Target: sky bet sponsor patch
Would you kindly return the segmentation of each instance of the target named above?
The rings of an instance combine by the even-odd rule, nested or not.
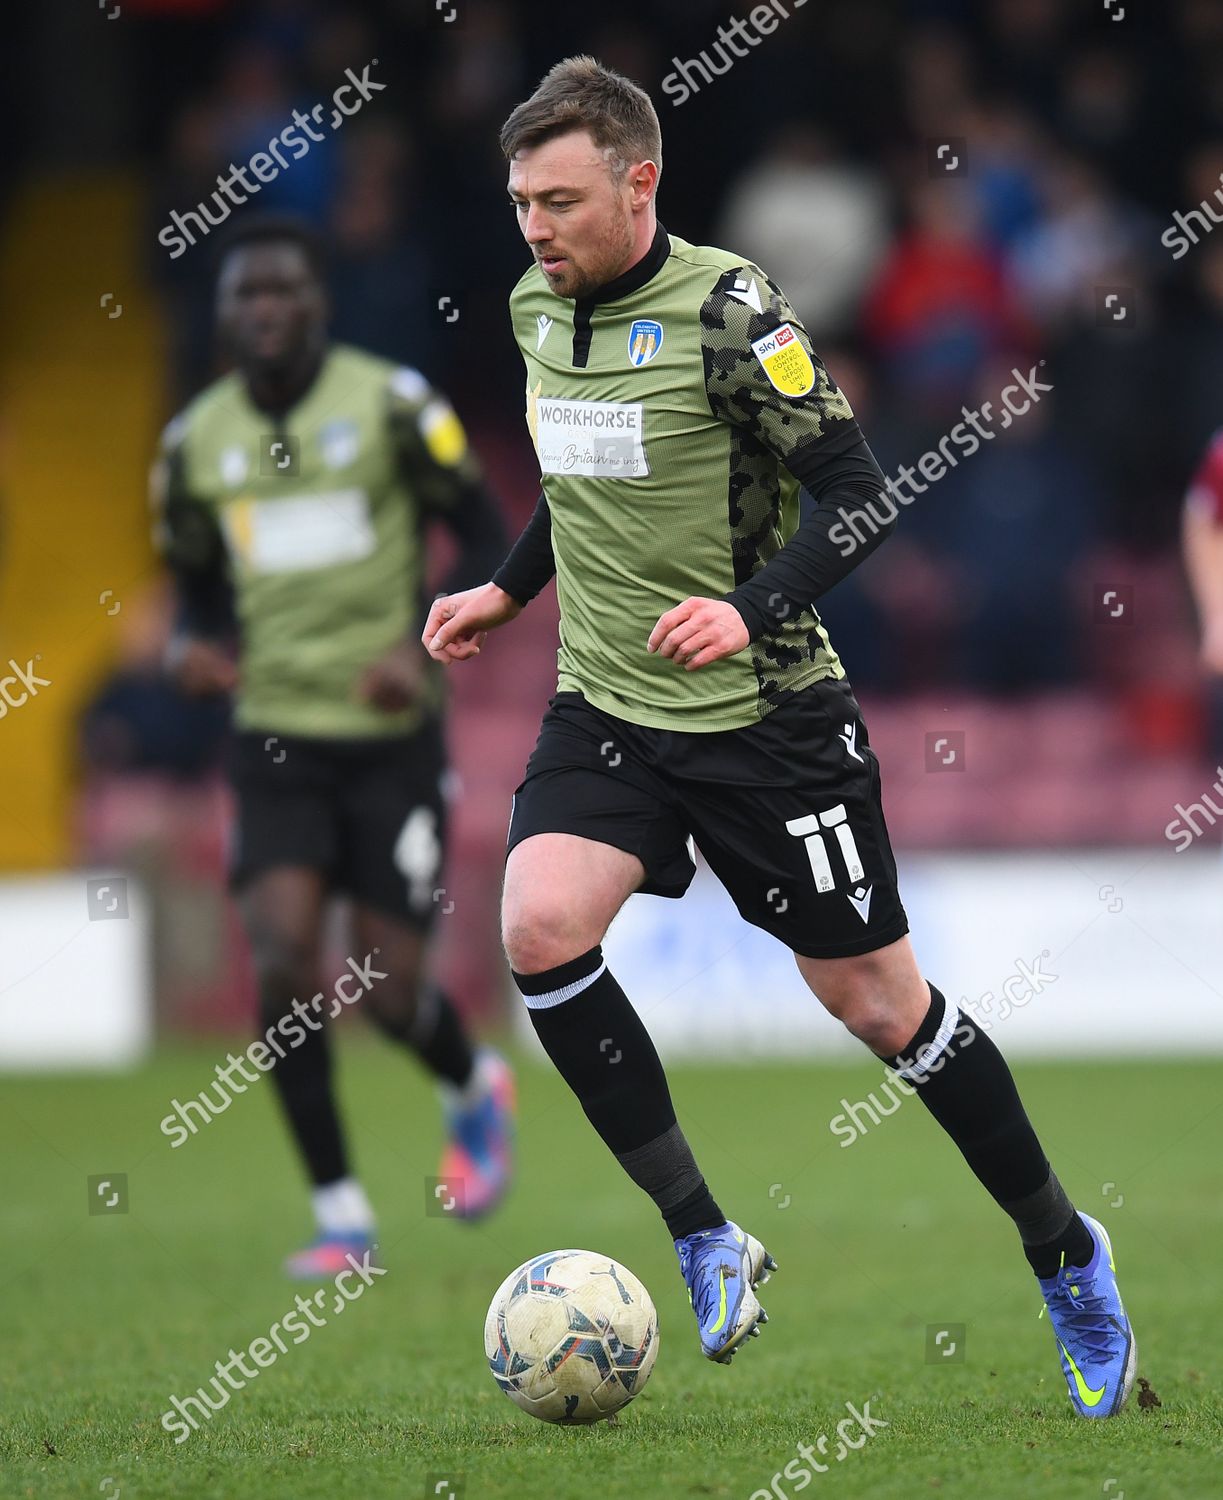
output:
[[[814,365],[791,324],[785,323],[765,336],[752,342],[751,347],[774,388],[788,397],[797,398],[808,394],[813,388],[815,381]]]
[[[535,419],[533,429],[542,473],[628,479],[648,476],[649,470],[643,443],[643,404],[550,398],[542,395],[532,396]]]

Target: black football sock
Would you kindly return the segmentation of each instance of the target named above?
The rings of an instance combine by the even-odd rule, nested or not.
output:
[[[319,1029],[294,1019],[292,1011],[284,1008],[285,1028],[276,1038],[283,1053],[270,1070],[287,1123],[304,1162],[311,1181],[317,1188],[348,1176],[347,1156],[332,1084],[330,1049],[325,1022],[312,1014],[311,1019]],[[281,1020],[282,1005],[266,999],[261,1006],[263,1036]],[[304,1032],[304,1039],[294,1046],[279,1040],[293,1030]]]
[[[576,1096],[591,1123],[633,1181],[651,1196],[674,1238],[723,1224],[726,1218],[712,1198],[676,1119],[665,1074],[648,1032],[606,965],[599,946],[574,960],[539,974],[513,976],[526,1002],[534,1028],[547,1053]]]
[[[1067,1264],[1085,1264],[1095,1249],[1091,1237],[1053,1173],[1020,1100],[1009,1068],[993,1041],[930,984],[931,1006],[914,1036],[900,1054],[882,1059],[905,1081],[913,1085],[932,1115],[951,1137],[976,1176],[1016,1224],[1029,1262],[1038,1276],[1054,1276],[1064,1253]]]
[[[435,1075],[461,1089],[470,1081],[474,1066],[474,1051],[459,1013],[447,995],[434,985],[424,984],[413,998],[409,1014],[400,1017],[387,1009],[384,996],[380,1006],[371,1010],[375,1024],[388,1036],[410,1048]]]

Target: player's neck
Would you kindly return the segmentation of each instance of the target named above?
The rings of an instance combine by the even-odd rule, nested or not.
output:
[[[634,235],[633,244],[628,257],[610,280],[615,280],[631,271],[651,251],[657,232],[657,217],[652,205],[648,213],[642,214],[634,227]]]
[[[648,223],[636,227],[633,249],[616,274],[579,300],[595,302],[606,300],[642,280],[647,280],[655,274],[666,254],[665,245],[659,245],[659,227],[655,214],[650,212]]]
[[[292,366],[268,372],[254,371],[246,372],[244,377],[249,398],[256,407],[270,414],[283,413],[293,406],[304,396],[316,379],[326,355],[326,346],[309,348]]]

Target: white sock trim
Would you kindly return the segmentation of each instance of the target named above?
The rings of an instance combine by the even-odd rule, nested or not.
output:
[[[956,1028],[959,1018],[958,1006],[953,1002],[947,1001],[943,1019],[932,1041],[919,1048],[916,1061],[908,1067],[897,1071],[896,1077],[907,1082],[919,1082],[928,1072],[931,1066],[945,1050]]]
[[[372,1208],[360,1183],[354,1177],[346,1177],[312,1190],[312,1204],[319,1231],[326,1235],[348,1236],[373,1234],[375,1221]]]
[[[542,1009],[555,1007],[575,997],[596,981],[608,969],[605,959],[597,969],[584,978],[563,986],[555,990],[539,994],[522,996],[528,1009]]]
[[[471,1074],[466,1084],[460,1088],[448,1080],[440,1081],[440,1091],[443,1102],[450,1108],[468,1109],[479,1102],[488,1092],[490,1086],[493,1056],[486,1048],[476,1048]]]

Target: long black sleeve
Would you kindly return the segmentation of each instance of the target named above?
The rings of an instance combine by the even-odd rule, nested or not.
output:
[[[176,602],[175,635],[193,636],[215,641],[224,640],[236,632],[234,601],[225,545],[212,512],[192,496],[186,482],[180,425],[172,422],[165,432],[149,481],[155,545],[164,557],[174,579]]]
[[[524,605],[536,597],[555,574],[556,569],[551,537],[551,518],[546,496],[541,492],[532,517],[502,564],[493,575],[492,580],[497,586]]]
[[[896,506],[887,501],[887,482],[869,447],[855,427],[856,441],[835,440],[820,448],[803,447],[788,457],[785,464],[812,496],[814,507],[780,551],[750,578],[723,597],[741,612],[753,641],[806,609],[869,556],[895,528]]]

